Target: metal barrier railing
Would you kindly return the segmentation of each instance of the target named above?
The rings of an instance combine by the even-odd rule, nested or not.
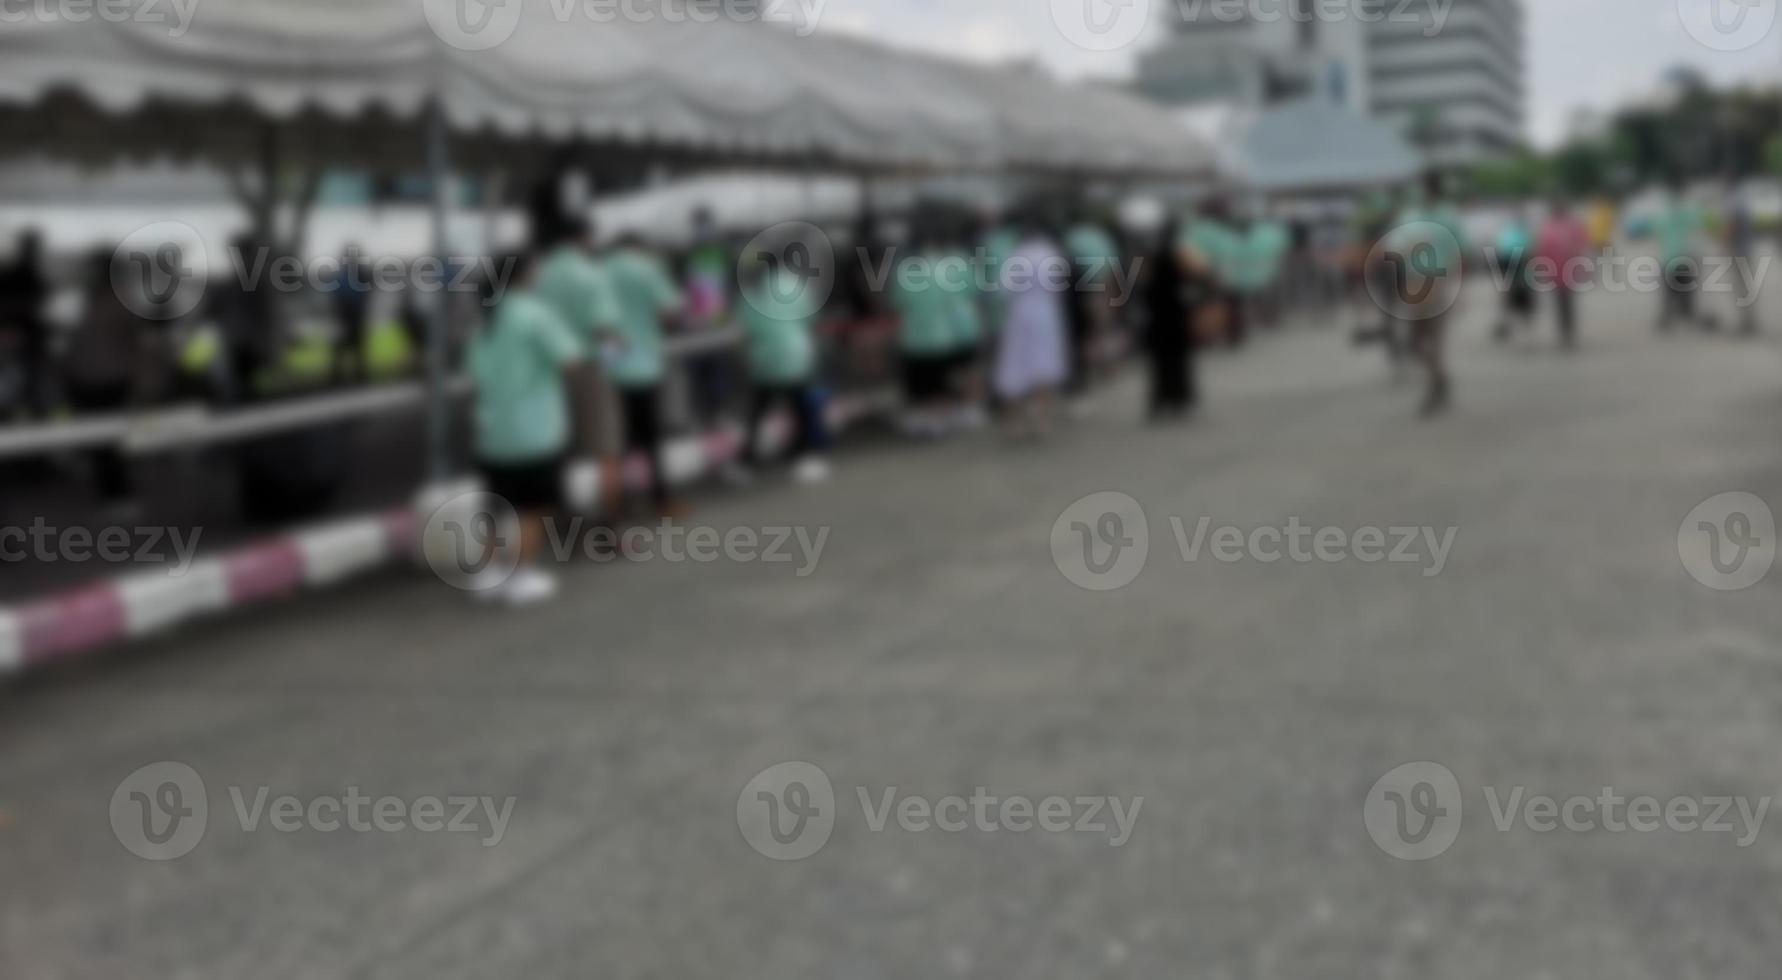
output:
[[[419,382],[401,382],[295,398],[271,404],[221,410],[194,403],[147,411],[116,414],[0,430],[0,460],[116,445],[134,456],[238,442],[351,419],[423,409],[429,396],[425,385]],[[742,331],[730,328],[670,338],[664,346],[668,356],[675,359],[740,347]],[[458,375],[447,382],[445,396],[455,401],[466,397],[472,392],[469,379]]]

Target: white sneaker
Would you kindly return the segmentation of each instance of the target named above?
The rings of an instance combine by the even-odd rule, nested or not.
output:
[[[558,582],[555,576],[536,567],[527,567],[516,571],[504,590],[503,597],[509,607],[524,607],[548,601],[554,597],[558,590]]]
[[[795,483],[802,485],[813,485],[825,483],[832,477],[831,466],[823,458],[815,456],[806,456],[796,462],[792,471],[792,477]]]

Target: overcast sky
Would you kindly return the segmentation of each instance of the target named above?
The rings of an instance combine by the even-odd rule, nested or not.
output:
[[[1653,91],[1664,68],[1685,63],[1722,82],[1755,77],[1774,79],[1782,72],[1782,27],[1776,27],[1778,0],[1525,0],[1528,17],[1529,117],[1531,138],[1546,146],[1561,136],[1574,108],[1610,108],[1629,98]],[[1054,4],[1107,4],[1119,0],[828,0],[819,20],[822,28],[865,33],[902,44],[987,60],[1035,56],[1066,76],[1130,74],[1136,51],[1155,41],[1162,25],[1153,22],[1138,43],[1110,52],[1089,51],[1073,44],[1058,27],[1052,12]],[[1760,3],[1739,34],[1710,34],[1706,20],[1709,3]],[[1722,46],[1740,49],[1722,52],[1697,39],[1690,26]],[[1156,8],[1188,0],[1126,0]],[[808,11],[818,0],[780,0],[788,7],[801,2]],[[1421,3],[1443,3],[1447,0],[1403,0]]]

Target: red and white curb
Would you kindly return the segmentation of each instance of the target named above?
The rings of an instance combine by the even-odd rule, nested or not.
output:
[[[446,499],[478,489],[472,481],[424,490],[415,506],[312,526],[192,562],[182,574],[158,570],[137,572],[10,607],[0,606],[0,676],[83,654],[125,639],[145,637],[199,618],[323,588],[418,554],[420,530],[428,512]],[[732,429],[675,441],[665,448],[664,465],[670,483],[683,484],[696,480],[740,456],[743,436]],[[896,407],[896,398],[881,393],[828,406],[830,431],[840,432],[864,419]],[[602,499],[598,466],[575,466],[576,497],[592,501]],[[646,457],[634,456],[625,460],[621,479],[630,490],[646,489],[652,473]],[[787,437],[788,420],[770,419],[763,439],[770,447]]]

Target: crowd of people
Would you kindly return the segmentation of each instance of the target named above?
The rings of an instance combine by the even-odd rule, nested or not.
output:
[[[1547,301],[1558,346],[1568,352],[1578,347],[1578,298],[1583,291],[1604,286],[1646,288],[1655,296],[1654,327],[1662,333],[1681,324],[1708,331],[1718,330],[1722,318],[1699,299],[1704,292],[1727,291],[1741,334],[1752,335],[1760,328],[1756,293],[1764,272],[1757,256],[1758,226],[1749,201],[1733,187],[1724,189],[1719,207],[1707,207],[1690,197],[1681,181],[1674,181],[1638,220],[1623,221],[1614,202],[1600,198],[1581,209],[1561,194],[1531,201],[1461,208],[1444,192],[1442,180],[1433,176],[1395,201],[1374,201],[1357,215],[1358,244],[1350,262],[1351,287],[1363,312],[1356,339],[1383,345],[1396,374],[1411,362],[1422,368],[1427,382],[1422,412],[1435,415],[1450,406],[1452,384],[1444,352],[1444,333],[1468,280],[1490,279],[1501,302],[1492,334],[1498,342],[1508,343],[1532,336]],[[1620,239],[1651,238],[1654,247],[1642,275],[1626,267],[1634,258],[1619,253]],[[1463,221],[1463,212],[1497,214],[1501,218],[1493,232],[1481,236]]]
[[[649,462],[645,499],[601,501],[612,512],[648,507],[656,518],[678,519],[687,509],[674,494],[664,456],[667,338],[728,325],[741,331],[741,369],[747,386],[740,459],[721,471],[729,481],[750,482],[774,454],[796,483],[819,483],[830,476],[822,348],[859,339],[825,327],[836,316],[887,319],[902,397],[899,428],[912,438],[934,439],[999,423],[1009,441],[1041,441],[1066,419],[1097,377],[1130,348],[1142,350],[1152,366],[1151,418],[1161,423],[1185,417],[1197,404],[1194,349],[1210,339],[1240,345],[1251,322],[1268,319],[1290,238],[1283,225],[1259,218],[1237,221],[1215,202],[1192,219],[1156,231],[1154,245],[1132,240],[1086,212],[1069,221],[1037,205],[997,215],[917,208],[894,244],[883,241],[870,219],[858,226],[836,277],[841,291],[834,304],[799,260],[819,244],[797,237],[812,226],[794,223],[738,253],[719,236],[707,212],[694,216],[695,239],[678,268],[633,236],[604,249],[587,221],[564,217],[538,246],[496,264],[513,271],[490,292],[491,314],[471,342],[467,362],[474,385],[474,455],[486,488],[520,515],[518,572],[491,582],[487,591],[519,605],[551,596],[555,580],[535,562],[548,516],[565,506],[563,473],[579,460],[599,460],[600,486],[618,493],[618,459],[635,454]],[[696,425],[721,422],[733,371],[701,351],[684,361]],[[776,414],[787,423],[776,447],[769,422]]]
[[[1040,440],[1070,416],[1094,379],[1131,350],[1149,362],[1148,417],[1159,423],[1186,418],[1198,404],[1197,352],[1212,345],[1239,347],[1292,301],[1331,312],[1330,276],[1365,299],[1360,339],[1381,341],[1397,370],[1415,364],[1426,378],[1421,411],[1436,415],[1452,402],[1443,338],[1467,266],[1493,265],[1503,298],[1495,335],[1505,343],[1532,333],[1542,295],[1550,295],[1560,345],[1577,345],[1577,293],[1588,285],[1589,260],[1609,254],[1618,221],[1601,203],[1581,214],[1563,199],[1512,207],[1488,239],[1479,242],[1436,177],[1386,201],[1372,201],[1353,214],[1348,235],[1216,195],[1146,236],[1089,211],[1028,204],[1003,214],[917,207],[888,243],[872,218],[862,218],[840,259],[835,292],[814,289],[804,262],[816,241],[727,238],[708,210],[694,214],[692,241],[675,253],[631,233],[604,244],[586,220],[554,220],[530,249],[489,265],[507,272],[456,316],[465,333],[452,344],[475,386],[473,452],[490,489],[528,515],[527,549],[536,549],[539,517],[561,503],[565,465],[595,466],[606,489],[620,487],[617,459],[637,454],[648,461],[647,505],[663,519],[681,516],[663,447],[677,429],[741,426],[744,451],[720,472],[738,484],[781,462],[798,483],[828,478],[826,407],[833,396],[836,350],[860,340],[835,323],[873,319],[892,325],[887,345],[902,392],[901,431],[926,440],[998,423],[1011,440]],[[15,419],[116,411],[194,397],[233,407],[263,398],[292,362],[286,302],[229,274],[209,283],[201,306],[178,317],[157,315],[148,291],[111,251],[96,251],[78,272],[84,301],[73,326],[55,337],[47,313],[54,294],[40,237],[26,232],[0,270],[0,401]],[[427,314],[417,296],[372,290],[366,255],[349,246],[312,308],[333,320],[325,341],[306,358],[314,389],[405,375],[425,337]],[[1757,236],[1751,213],[1734,199],[1713,215],[1674,192],[1648,221],[1665,272],[1657,324],[1715,326],[1716,317],[1698,307],[1700,240],[1711,231],[1730,257],[1751,257]],[[105,502],[129,497],[129,470],[114,448],[92,452],[93,482]],[[508,587],[515,602],[549,594],[549,576],[535,568]],[[723,332],[741,337],[670,357],[670,338]],[[1744,330],[1757,328],[1749,277],[1734,277]],[[1546,290],[1534,286],[1540,265],[1569,271]]]

